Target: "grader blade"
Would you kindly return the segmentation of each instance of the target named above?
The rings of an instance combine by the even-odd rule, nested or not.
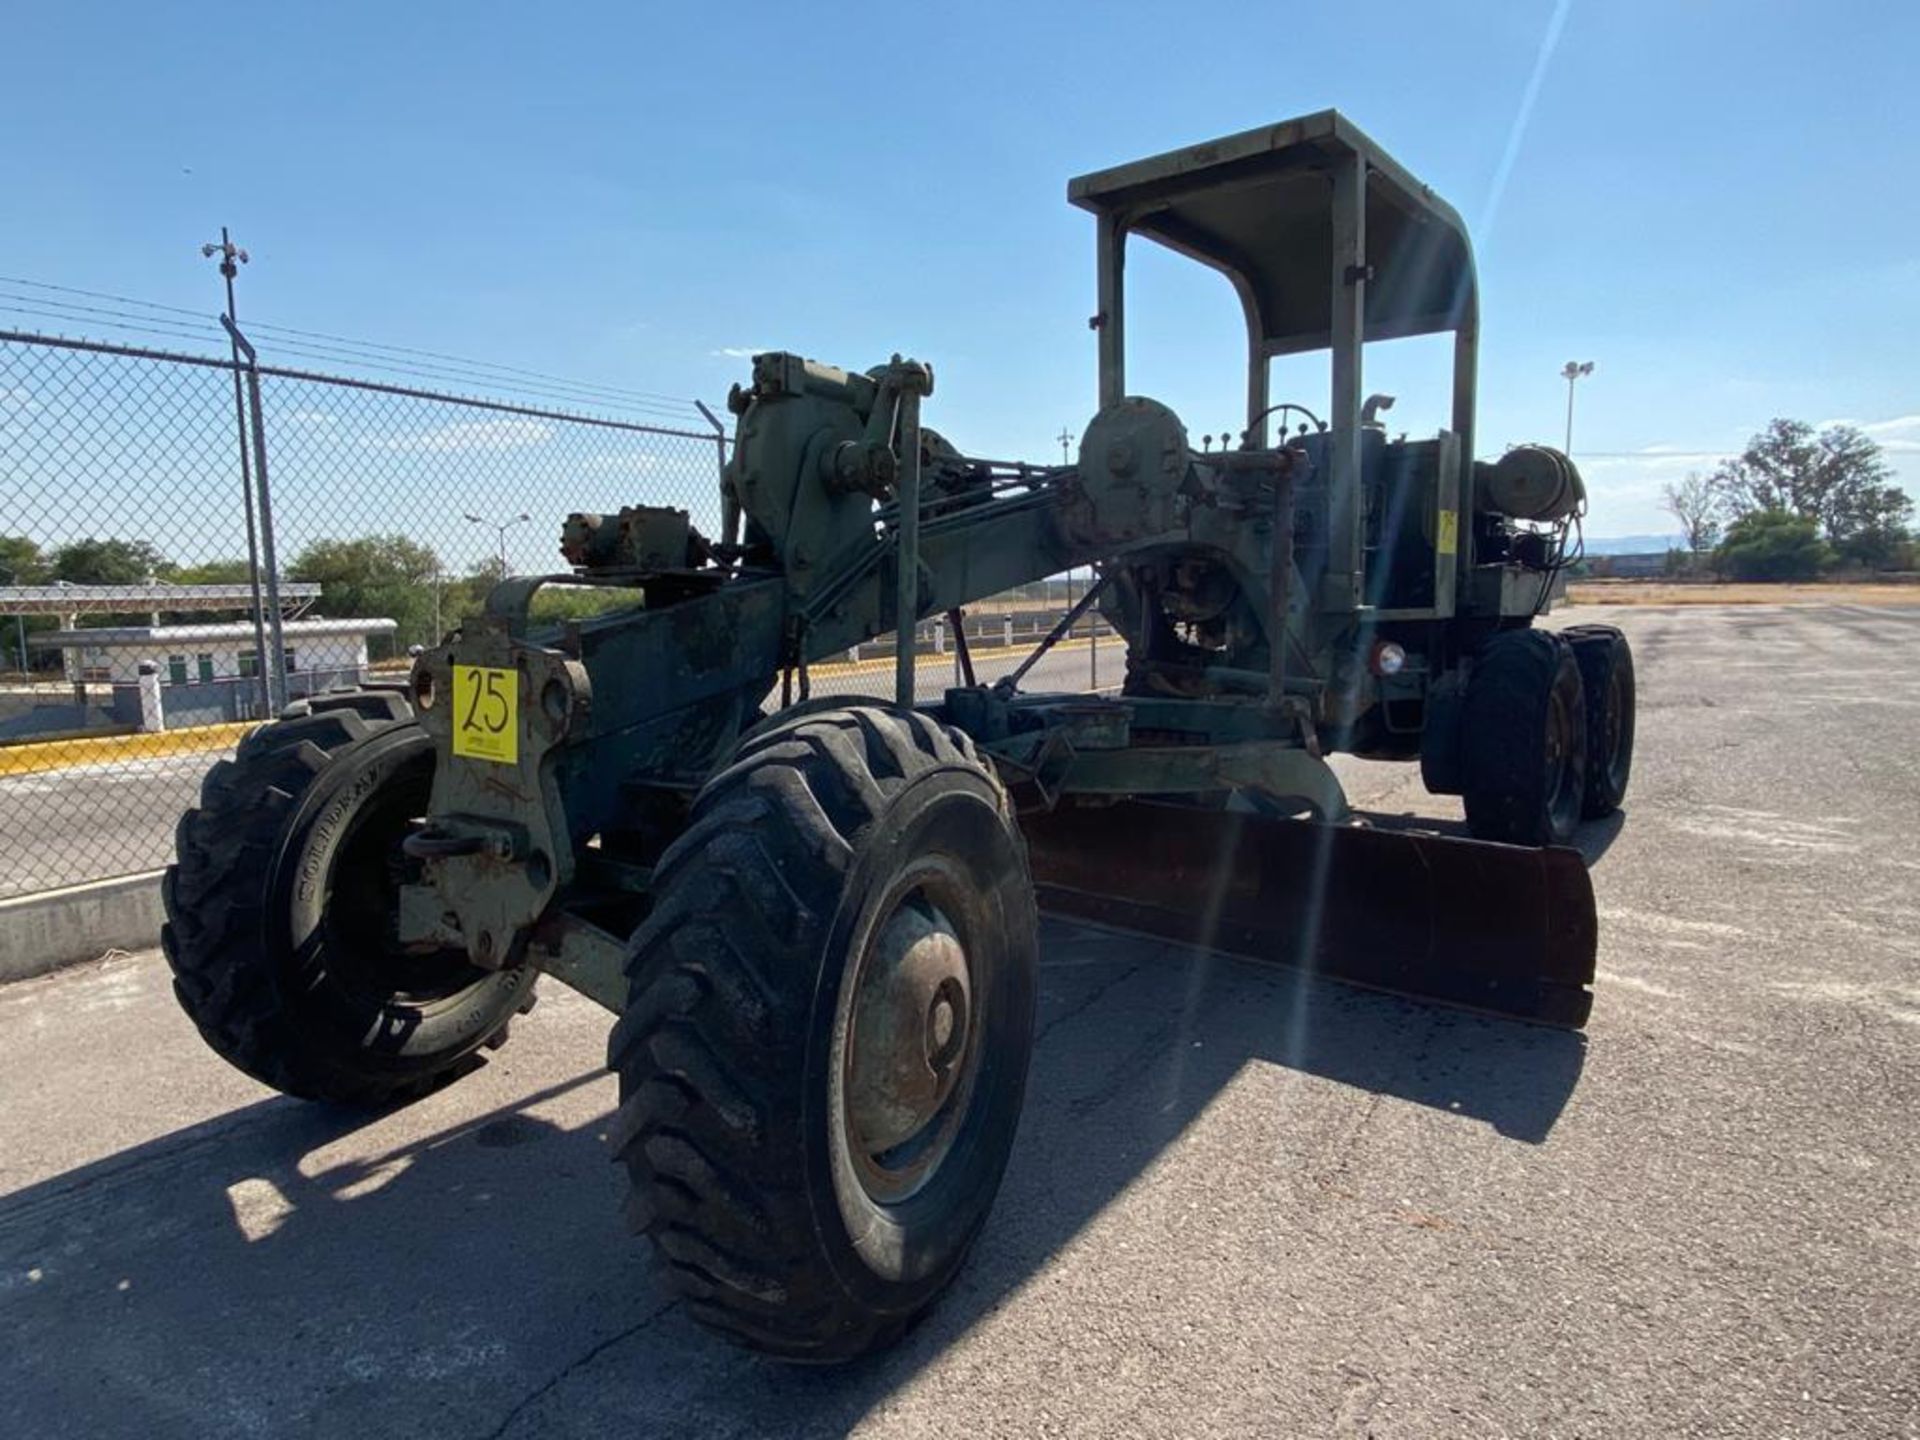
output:
[[[1564,846],[1535,849],[1401,832],[1333,826],[1140,802],[1022,817],[1042,909],[1258,960],[1275,961],[1344,982],[1540,1023],[1578,1029],[1590,1015],[1598,923],[1590,881],[1580,853]]]

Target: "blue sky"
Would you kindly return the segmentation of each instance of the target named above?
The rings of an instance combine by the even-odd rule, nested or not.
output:
[[[0,273],[214,310],[217,280],[195,249],[225,221],[250,249],[242,317],[464,355],[656,393],[720,398],[754,347],[785,347],[854,367],[903,351],[933,362],[939,382],[928,419],[971,452],[1043,459],[1093,411],[1092,223],[1063,199],[1069,176],[1329,105],[1344,111],[1460,210],[1476,231],[1483,296],[1481,450],[1561,435],[1566,359],[1597,363],[1580,392],[1575,434],[1599,535],[1670,530],[1654,499],[1661,481],[1711,464],[1776,414],[1866,424],[1920,496],[1920,6],[1840,3],[1544,3],[830,7],[737,2],[725,7],[623,5],[11,6]],[[1184,261],[1135,258],[1132,387],[1171,402],[1196,432],[1234,423],[1239,319],[1224,282]],[[1402,394],[1393,419],[1419,431],[1439,423],[1444,365],[1416,341],[1369,357],[1368,385]],[[1301,399],[1325,393],[1318,376],[1296,379]]]

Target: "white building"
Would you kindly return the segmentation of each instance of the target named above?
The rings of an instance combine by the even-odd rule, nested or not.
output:
[[[61,648],[67,678],[74,683],[137,683],[142,662],[156,666],[163,684],[184,686],[259,675],[260,660],[252,621],[199,624],[63,629],[30,637],[32,648]],[[363,679],[369,665],[368,637],[394,634],[398,624],[390,618],[292,619],[282,623],[288,673],[325,673],[356,672]]]

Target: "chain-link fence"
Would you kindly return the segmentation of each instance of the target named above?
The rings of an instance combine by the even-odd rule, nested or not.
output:
[[[170,859],[174,824],[206,774],[246,729],[291,699],[406,669],[410,648],[435,643],[477,609],[501,575],[561,570],[557,538],[566,515],[639,503],[682,507],[706,534],[719,532],[719,474],[728,441],[711,415],[688,405],[685,429],[217,357],[0,331],[0,898],[155,868]],[[964,629],[979,679],[1011,669],[1071,604],[1079,579],[1058,576],[970,610]],[[1119,644],[1095,639],[1088,620],[1032,672],[1033,688],[1094,689],[1120,678]],[[892,695],[893,638],[811,667],[812,693]],[[933,620],[916,635],[918,693],[931,699],[962,673],[949,622]],[[586,591],[543,590],[535,616],[598,604]]]
[[[410,646],[430,644],[474,610],[501,573],[559,569],[559,526],[570,511],[645,502],[682,506],[711,529],[725,440],[688,405],[695,428],[676,429],[220,358],[0,333],[0,873],[0,897],[153,868],[169,859],[174,825],[207,771],[250,725],[286,701],[405,667]]]

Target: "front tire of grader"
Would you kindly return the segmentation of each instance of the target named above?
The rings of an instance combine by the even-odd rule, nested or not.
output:
[[[1586,787],[1586,709],[1581,672],[1572,647],[1549,631],[1527,629],[1497,632],[1479,649],[1468,681],[1461,722],[1463,800],[1468,827],[1477,839],[1534,847],[1568,844],[1581,817]]]
[[[806,714],[753,735],[698,796],[689,828],[664,855],[656,872],[656,905],[630,945],[628,1005],[609,1042],[622,1098],[612,1143],[630,1178],[629,1222],[648,1237],[696,1320],[738,1344],[795,1362],[841,1363],[893,1342],[951,1281],[987,1216],[1012,1146],[1032,1043],[1037,923],[1025,849],[1004,790],[964,737],[913,711],[864,706]]]
[[[245,737],[234,759],[217,763],[203,782],[200,805],[184,814],[176,831],[176,858],[163,879],[163,942],[179,1002],[212,1048],[244,1073],[295,1097],[375,1109],[415,1099],[469,1069],[480,1046],[501,1043],[513,1015],[532,1006],[534,970],[482,971],[457,950],[412,955],[397,943],[398,886],[415,877],[399,847],[414,819],[426,812],[434,764],[433,746],[399,695],[366,692],[322,698]]]

